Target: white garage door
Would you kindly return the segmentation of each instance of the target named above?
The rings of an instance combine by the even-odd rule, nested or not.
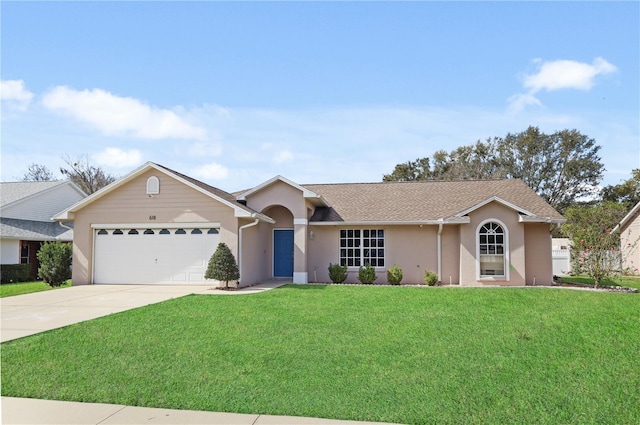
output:
[[[204,277],[209,259],[216,249],[219,241],[219,229],[213,228],[122,228],[114,229],[95,229],[94,274],[94,284],[195,284],[212,283],[212,281],[206,281]]]

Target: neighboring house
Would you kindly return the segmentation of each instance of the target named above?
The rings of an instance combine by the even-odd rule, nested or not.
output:
[[[45,182],[0,182],[0,263],[5,264],[30,264],[30,277],[36,278],[39,265],[36,254],[43,242],[59,240],[69,242],[73,241],[73,231],[57,222],[52,220],[53,215],[84,198],[86,194],[79,189],[76,185],[68,181],[49,181]]]
[[[621,240],[621,249],[623,265],[622,266],[625,272],[633,274],[639,274],[640,270],[640,250],[638,244],[640,244],[640,201],[629,212],[614,229],[613,231],[619,231]]]
[[[246,286],[276,278],[289,279],[296,283],[329,282],[328,263],[345,263],[349,269],[349,282],[356,282],[358,267],[368,262],[377,269],[377,283],[386,282],[386,269],[395,263],[404,269],[404,283],[422,283],[425,270],[437,272],[441,282],[464,285],[514,285],[551,284],[553,274],[550,223],[563,223],[563,217],[520,180],[403,182],[299,185],[279,175],[247,191],[231,194],[154,163],[148,163],[58,214],[55,220],[74,221],[74,253],[73,284],[213,284],[204,278],[207,262],[220,241],[230,246],[238,262],[241,275],[239,286]]]

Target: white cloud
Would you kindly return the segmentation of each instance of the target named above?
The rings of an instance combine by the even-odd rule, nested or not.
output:
[[[195,177],[204,180],[223,180],[227,178],[229,173],[227,168],[219,164],[213,162],[195,168],[191,174]]]
[[[91,157],[100,165],[117,168],[128,168],[137,166],[143,162],[142,153],[138,150],[133,149],[128,151],[126,151],[113,147],[109,147]]]
[[[25,88],[24,80],[5,80],[0,82],[0,99],[13,105],[22,110],[26,109],[31,101],[34,95]]]
[[[294,157],[292,153],[288,150],[286,149],[277,153],[273,156],[273,160],[276,164],[280,164],[291,161]]]
[[[185,139],[202,139],[206,136],[204,129],[191,125],[171,110],[154,108],[135,98],[117,96],[103,90],[98,89],[78,91],[64,86],[58,86],[44,95],[42,102],[45,107],[52,110],[58,111],[95,127],[107,135],[126,135],[146,139],[180,138]]]
[[[523,88],[528,89],[527,93],[513,95],[508,99],[510,112],[520,112],[528,105],[543,106],[536,95],[540,90],[552,91],[564,89],[573,89],[587,91],[593,87],[597,76],[616,72],[618,68],[599,56],[591,64],[569,60],[560,60],[544,62],[540,60],[533,61],[538,65],[537,73],[525,75],[523,79]]]
[[[616,67],[602,58],[598,57],[590,64],[568,60],[560,60],[541,63],[538,73],[531,75],[526,75],[524,79],[524,87],[530,89],[533,94],[543,89],[549,91],[561,89],[569,89],[590,90],[593,86],[598,75],[608,74],[617,71]]]

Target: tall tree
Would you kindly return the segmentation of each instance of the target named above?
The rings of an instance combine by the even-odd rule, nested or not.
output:
[[[629,209],[640,202],[640,168],[632,170],[632,174],[631,178],[618,185],[613,185],[605,186],[602,190],[602,200],[605,201],[618,202],[624,204]]]
[[[543,133],[536,127],[530,127],[522,133],[510,134],[498,142],[499,161],[507,172],[506,177],[521,179],[555,208],[561,212],[578,199],[585,196],[592,196],[602,177],[604,167],[598,154],[601,147],[597,145],[594,139],[589,138],[576,130],[562,130],[549,135]]]
[[[116,180],[116,177],[107,173],[99,167],[94,166],[90,164],[86,155],[84,155],[74,160],[67,156],[62,157],[69,168],[61,167],[60,172],[79,187],[87,194],[92,194],[105,186]]]
[[[392,173],[383,176],[383,181],[413,181],[426,180],[431,177],[429,158],[425,157],[426,158],[419,158],[414,161],[408,161],[408,162],[396,165]]]
[[[27,171],[21,179],[21,181],[52,181],[56,179],[53,174],[46,166],[39,164],[33,163],[29,166]]]
[[[536,127],[529,127],[526,131],[514,134],[509,133],[503,138],[488,139],[484,142],[478,141],[473,145],[461,146],[450,152],[439,150],[434,153],[430,162],[428,158],[422,158],[415,161],[397,165],[393,173],[384,176],[383,181],[406,180],[451,180],[474,179],[513,178],[521,179],[560,212],[580,198],[593,193],[601,179],[604,167],[598,154],[600,147],[591,139],[575,130],[562,130],[549,135],[543,133]]]

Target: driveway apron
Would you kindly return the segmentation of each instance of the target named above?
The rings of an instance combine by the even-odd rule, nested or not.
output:
[[[3,342],[66,326],[80,322],[191,294],[220,293],[208,286],[149,285],[83,285],[4,298],[0,299],[0,341]]]

